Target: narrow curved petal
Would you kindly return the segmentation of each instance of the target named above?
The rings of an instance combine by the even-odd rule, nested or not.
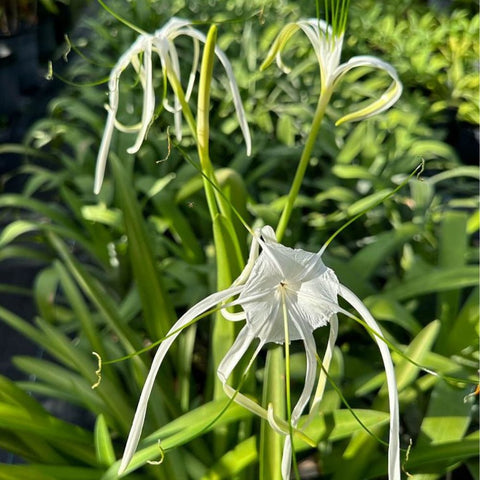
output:
[[[304,387],[300,396],[292,412],[291,421],[293,427],[297,427],[301,415],[310,399],[315,384],[316,372],[316,345],[310,328],[306,324],[294,320],[297,318],[297,312],[293,311],[291,315],[293,323],[295,323],[297,328],[303,336],[303,340],[305,348],[306,360],[306,370]],[[292,439],[290,435],[285,438],[282,456],[282,476],[284,480],[288,480],[290,477],[292,450]]]
[[[345,286],[340,285],[340,295],[357,310],[367,324],[377,335],[373,336],[379,348],[385,368],[389,398],[390,420],[389,449],[388,452],[388,476],[389,480],[401,480],[400,465],[399,426],[399,414],[398,395],[394,368],[387,344],[383,340],[383,335],[378,325],[368,310],[358,298]]]
[[[246,145],[247,155],[251,155],[251,138],[245,113],[240,95],[231,64],[224,52],[217,46],[215,48],[215,53],[225,70],[232,95],[234,105],[239,123]],[[182,28],[178,28],[174,37],[181,35],[186,35],[203,43],[207,42],[204,34],[197,30],[189,27],[186,25],[182,25]]]
[[[119,80],[122,73],[129,65],[136,56],[144,49],[144,45],[150,41],[150,36],[140,35],[132,45],[120,58],[111,72],[108,85],[109,89],[109,98],[108,115],[101,143],[97,157],[94,185],[94,193],[99,194],[103,181],[106,164],[112,137],[115,126],[119,102]]]
[[[268,411],[262,407],[253,400],[247,397],[229,385],[226,381],[228,377],[233,369],[250,345],[249,339],[252,338],[248,332],[244,332],[242,340],[236,345],[237,340],[231,348],[231,355],[236,359],[231,361],[227,360],[219,367],[220,373],[216,372],[222,382],[225,393],[231,399],[254,414],[269,422],[277,432],[286,436],[290,434],[290,427],[285,421],[275,416],[275,415],[270,405]],[[294,428],[294,432],[296,436],[301,439],[309,445],[315,447],[316,443],[309,437],[302,432]],[[244,372],[245,374],[250,368],[264,344],[263,342],[260,342],[250,360]],[[227,353],[226,357],[230,355]]]
[[[241,273],[234,282],[233,286],[237,285],[241,285],[245,283],[248,279],[254,266],[255,262],[258,257],[259,248],[258,235],[256,231],[253,236],[248,259],[246,265]]]
[[[192,63],[192,67],[190,73],[186,91],[185,94],[186,101],[188,102],[191,96],[193,90],[194,84],[196,77],[196,72],[198,67],[199,61],[200,50],[199,46],[199,42],[196,38],[192,38],[193,42],[194,52]]]
[[[282,455],[282,461],[281,465],[282,479],[285,480],[289,480],[290,478],[292,458],[292,439],[290,435],[286,435],[284,442],[284,445]]]
[[[115,118],[118,106],[118,92],[111,92],[110,105],[108,108],[108,115],[97,158],[94,183],[94,193],[99,194],[103,182],[108,155],[110,146],[115,124]],[[111,99],[114,94],[115,98]]]
[[[261,71],[265,70],[275,59],[279,68],[286,73],[289,73],[290,69],[284,65],[281,59],[281,53],[285,47],[291,37],[298,31],[300,27],[297,23],[289,23],[282,28],[275,39],[269,50],[265,59],[261,65],[260,68]]]
[[[247,326],[242,328],[233,344],[227,352],[219,365],[217,369],[217,376],[224,385],[226,383],[233,370],[250,346],[255,337]]]
[[[227,320],[233,322],[242,321],[246,319],[246,315],[245,312],[228,312],[226,305],[224,309],[223,307],[221,311],[223,317]]]
[[[390,64],[372,56],[356,56],[338,67],[335,72],[335,76],[334,85],[336,85],[347,72],[356,67],[369,67],[384,71],[392,78],[392,82],[388,89],[382,95],[382,96],[365,107],[341,117],[336,123],[336,126],[346,122],[363,120],[386,110],[393,106],[400,97],[402,93],[403,87],[396,71]]]
[[[181,77],[180,64],[177,51],[172,41],[168,41],[169,52],[169,56],[171,68],[175,76],[181,85]],[[182,109],[180,101],[176,94],[174,97],[174,123],[177,140],[181,140],[182,136]]]
[[[284,64],[282,60],[281,54],[290,39],[300,28],[311,43],[318,61],[321,75],[321,87],[323,91],[329,88],[334,80],[334,75],[335,69],[339,66],[343,42],[343,34],[338,36],[333,35],[331,26],[324,21],[316,18],[311,18],[286,25],[277,36],[260,68],[262,70],[268,67],[275,58],[279,68],[287,74],[292,70]]]
[[[168,333],[166,338],[160,345],[155,356],[143,387],[137,408],[128,438],[118,474],[120,474],[125,471],[138,445],[144,422],[150,395],[153,388],[156,376],[166,354],[172,344],[186,325],[210,308],[230,297],[239,293],[242,287],[233,287],[213,294],[198,303],[186,312],[172,327]]]
[[[315,18],[298,22],[298,24],[310,41],[314,49],[319,64],[321,75],[321,87],[323,91],[331,87],[332,83],[334,82],[335,72],[340,62],[341,53],[343,45],[343,34],[339,36],[333,35],[331,26],[322,20]]]
[[[168,77],[168,72],[174,71],[173,63],[171,50],[172,46],[166,38],[158,33],[162,30],[156,32],[153,42],[155,49],[159,56],[164,77],[164,81],[166,81]],[[165,110],[173,114],[174,118],[175,135],[177,140],[181,141],[182,137],[181,122],[181,106],[176,95],[175,100],[174,107],[170,106],[167,96],[164,98],[162,103]],[[173,45],[174,53],[174,57],[177,56],[177,66],[178,64],[178,58],[175,47]]]
[[[322,368],[320,371],[316,389],[310,411],[311,420],[318,412],[319,406],[323,396],[326,384],[327,377],[324,369],[328,372],[333,354],[334,348],[338,334],[338,320],[337,315],[333,315],[330,320],[330,331],[327,345],[322,362]]]
[[[251,155],[251,137],[246,117],[241,98],[230,61],[228,59],[222,50],[215,46],[215,52],[223,66],[225,70],[232,95],[234,105],[239,123],[245,141],[247,157]]]
[[[128,153],[132,154],[137,152],[141,146],[144,140],[147,131],[153,118],[155,107],[155,99],[153,87],[152,70],[152,53],[151,42],[145,42],[143,76],[144,74],[144,91],[141,127],[139,131],[135,142],[133,146],[127,149]]]
[[[306,369],[304,387],[300,396],[292,412],[291,418],[293,426],[297,426],[299,420],[302,413],[310,399],[315,384],[316,374],[316,345],[311,331],[309,327],[298,322],[296,327],[301,331],[304,336],[303,341],[305,347],[306,359]]]

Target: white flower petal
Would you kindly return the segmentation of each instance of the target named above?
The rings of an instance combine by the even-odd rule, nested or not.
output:
[[[186,101],[188,102],[191,96],[193,90],[194,84],[196,77],[197,67],[198,69],[200,51],[199,47],[199,43],[197,39],[193,38],[194,53],[192,62],[192,66],[187,87],[185,94]]]
[[[297,426],[299,419],[311,396],[315,384],[316,372],[316,345],[309,325],[304,323],[297,322],[296,319],[300,317],[299,312],[288,312],[292,317],[293,322],[301,333],[305,348],[306,358],[306,370],[304,387],[300,396],[291,414],[291,422],[293,427]],[[282,456],[282,476],[284,480],[288,480],[290,477],[292,449],[291,441],[292,441],[290,434],[285,440]]]
[[[173,72],[180,85],[181,83],[181,75],[180,64],[177,51],[172,41],[168,41],[168,57],[166,57],[170,60],[168,63]],[[182,136],[182,109],[180,101],[176,94],[174,97],[174,123],[177,140],[181,140]],[[168,72],[168,65],[167,70]]]
[[[215,52],[223,66],[225,70],[229,84],[232,93],[233,101],[239,123],[246,145],[246,150],[247,156],[251,156],[251,138],[247,120],[242,101],[234,75],[232,67],[230,62],[222,50],[215,46]]]
[[[215,48],[215,53],[225,70],[230,89],[232,93],[233,101],[239,123],[246,145],[247,155],[251,155],[251,138],[247,120],[243,105],[231,64],[224,52],[217,46]],[[188,34],[193,38],[196,38],[203,43],[207,42],[204,34],[194,29],[190,29]]]
[[[291,467],[292,459],[292,440],[290,434],[285,437],[282,455],[281,471],[283,480],[290,480]]]
[[[239,333],[235,341],[223,358],[217,369],[217,376],[224,385],[226,383],[233,370],[248,349],[250,345],[255,338],[255,336],[246,325]]]
[[[300,417],[311,397],[312,392],[315,384],[316,374],[316,344],[310,329],[307,325],[298,324],[296,327],[302,330],[306,356],[306,369],[304,387],[300,396],[292,412],[291,418],[293,426],[297,426]]]
[[[109,95],[115,95],[117,98],[113,100],[110,98],[110,108],[108,108],[108,115],[97,158],[94,183],[94,193],[99,194],[103,182],[107,160],[110,146],[115,124],[115,118],[118,104],[118,93],[116,90]]]
[[[376,334],[374,338],[379,348],[385,368],[389,398],[390,420],[389,448],[388,453],[388,476],[389,480],[401,480],[400,465],[399,426],[399,412],[398,395],[395,376],[395,371],[387,344],[382,340],[383,336],[379,327],[368,310],[358,298],[346,286],[340,285],[340,295],[357,310],[366,323]]]
[[[337,36],[333,35],[331,26],[322,20],[312,18],[307,20],[299,21],[298,24],[310,40],[316,54],[319,64],[321,73],[322,91],[331,87],[335,77],[335,71],[339,65],[343,43],[343,35]]]
[[[403,89],[402,85],[395,69],[390,64],[372,56],[357,56],[351,58],[349,61],[339,66],[336,70],[334,84],[336,85],[347,72],[354,68],[358,67],[365,66],[384,71],[392,78],[392,82],[388,89],[383,93],[381,97],[365,107],[344,116],[337,121],[336,125],[351,121],[357,121],[365,119],[382,112],[393,106],[400,97]]]
[[[111,72],[109,80],[109,100],[108,115],[101,143],[97,157],[97,161],[94,184],[94,193],[99,194],[103,182],[104,174],[114,128],[115,128],[116,116],[118,110],[119,100],[119,80],[122,73],[129,65],[132,61],[144,48],[145,43],[149,42],[149,36],[140,35],[137,39],[125,53],[121,56]]]
[[[141,127],[139,131],[134,145],[126,150],[128,153],[133,154],[137,152],[141,146],[144,140],[147,131],[153,118],[155,107],[155,98],[153,89],[152,68],[152,51],[150,42],[145,42],[144,49],[144,65],[143,69],[144,81],[144,91]]]
[[[213,294],[198,303],[186,312],[172,327],[167,335],[167,337],[160,345],[155,356],[143,387],[130,432],[127,441],[120,467],[119,474],[125,471],[133,456],[138,445],[145,418],[149,398],[159,369],[168,350],[185,326],[208,309],[240,292],[242,287],[237,286]]]
[[[338,320],[337,315],[333,315],[330,320],[330,331],[327,345],[322,362],[322,368],[320,371],[316,389],[310,410],[310,420],[314,418],[317,415],[320,403],[322,399],[326,384],[327,376],[325,372],[326,370],[328,372],[333,354],[334,348],[338,334]]]

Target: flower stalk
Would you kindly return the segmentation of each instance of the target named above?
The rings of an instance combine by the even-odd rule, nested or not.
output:
[[[366,66],[386,72],[392,79],[391,85],[379,98],[368,105],[341,117],[336,121],[335,126],[343,123],[362,120],[387,110],[398,100],[402,91],[402,85],[394,68],[387,63],[373,56],[358,56],[350,58],[347,62],[340,64],[349,1],[339,1],[325,2],[326,18],[331,21],[331,25],[322,20],[314,18],[287,24],[278,34],[260,68],[264,71],[275,59],[277,64],[284,72],[289,73],[291,69],[283,63],[281,54],[292,36],[300,29],[307,36],[313,48],[319,65],[320,81],[320,88],[319,97],[310,132],[307,138],[296,173],[277,227],[277,237],[280,242],[284,235],[310,159],[325,111],[333,93],[347,72],[354,68]]]
[[[287,228],[295,202],[301,187],[306,170],[310,161],[312,152],[324,117],[326,108],[334,91],[330,90],[321,94],[318,101],[311,128],[304,147],[291,187],[276,230],[277,241],[281,242]]]

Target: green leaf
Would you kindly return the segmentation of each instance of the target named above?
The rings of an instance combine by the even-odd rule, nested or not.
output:
[[[454,462],[473,457],[478,457],[479,453],[479,445],[478,430],[459,441],[449,442],[440,444],[430,445],[423,447],[415,448],[412,452],[406,467],[409,468],[416,468],[435,463],[447,459],[449,463],[453,464]]]
[[[479,296],[479,289],[475,288],[464,302],[462,308],[453,323],[453,325],[447,337],[446,354],[452,354],[457,353],[468,347],[473,346],[478,348],[479,328],[479,320],[480,314],[478,302]],[[475,342],[471,340],[475,338]]]
[[[443,268],[457,268],[465,265],[468,245],[468,239],[466,231],[468,216],[465,212],[448,211],[443,215],[440,233],[438,265]],[[437,299],[437,315],[441,319],[442,325],[438,348],[439,352],[455,353],[449,347],[449,337],[460,306],[460,298],[461,292],[458,288],[447,291],[439,292]]]
[[[404,352],[410,361],[403,357],[396,365],[395,371],[398,391],[400,392],[414,382],[417,377],[420,370],[412,361],[421,365],[424,363],[426,355],[430,352],[438,335],[440,328],[440,321],[433,321],[425,327],[415,337]],[[381,394],[386,395],[388,390],[385,388],[381,390]]]
[[[1,248],[10,243],[20,236],[26,233],[38,230],[38,225],[29,221],[21,220],[17,220],[7,225],[3,230],[0,236],[0,248]]]
[[[409,311],[408,309],[398,302],[382,295],[365,298],[364,302],[372,315],[378,320],[388,320],[400,326],[406,330],[412,335],[416,335],[421,329],[421,325]]]
[[[35,297],[36,305],[41,316],[48,321],[52,323],[56,322],[56,306],[54,302],[58,285],[58,276],[56,271],[52,268],[46,268],[39,273],[35,279],[34,291]]]
[[[0,480],[75,480],[98,480],[102,474],[101,470],[77,466],[49,465],[6,465],[0,464]]]
[[[463,267],[448,268],[439,270],[433,270],[421,276],[409,279],[394,287],[388,288],[383,292],[388,297],[399,301],[431,293],[475,286],[478,285],[479,269],[475,266],[467,266]]]
[[[16,431],[25,432],[35,435],[39,435],[44,438],[56,441],[67,442],[74,444],[91,445],[93,438],[89,432],[77,426],[68,423],[49,415],[39,415],[31,412],[21,407],[2,403],[0,403],[0,427]]]
[[[347,208],[347,216],[352,217],[369,208],[377,204],[381,200],[385,197],[392,192],[392,189],[383,189],[367,196],[355,202]]]
[[[81,210],[83,218],[87,220],[92,222],[96,222],[112,227],[117,228],[121,225],[122,221],[122,212],[114,209],[108,209],[103,203],[98,205],[87,205],[83,206]]]
[[[17,480],[21,479],[24,480],[58,480],[58,478],[45,473],[39,472],[36,468],[29,465],[10,465],[0,464],[0,480]]]
[[[393,252],[402,246],[406,242],[421,231],[419,226],[410,223],[406,223],[399,226],[392,231],[381,233],[375,236],[375,241],[365,247],[349,261],[349,266],[356,274],[359,282],[367,280],[374,274],[375,270],[391,256]]]
[[[101,411],[106,408],[95,391],[91,389],[91,383],[87,382],[79,375],[65,368],[48,361],[31,357],[21,356],[17,356],[12,360],[15,366],[29,375],[34,375],[40,385],[47,384],[51,388],[50,392],[59,391],[64,391],[69,394],[68,398],[74,403],[83,406],[87,406],[93,412]]]
[[[203,475],[202,480],[213,480],[230,479],[239,473],[249,465],[255,462],[257,459],[256,437],[251,437],[236,445],[234,448],[221,457],[205,475]]]
[[[99,354],[101,357],[105,357],[104,344],[102,341],[100,333],[92,317],[92,315],[85,301],[64,265],[60,261],[55,261],[54,266],[56,273],[57,274],[63,291],[76,318],[80,324],[82,332],[87,338],[91,346],[92,350]]]
[[[421,432],[417,441],[417,446],[433,445],[452,442],[460,440],[464,437],[471,420],[472,410],[472,403],[464,400],[465,396],[471,391],[471,387],[461,388],[455,387],[441,380],[435,387],[432,392],[426,413],[421,426]]]
[[[283,346],[278,345],[268,350],[265,367],[263,395],[263,405],[272,404],[274,410],[278,416],[282,417],[286,409],[285,400],[285,383],[283,379],[285,378],[283,350]],[[260,480],[276,480],[282,478],[281,471],[281,463],[284,439],[282,435],[274,431],[266,421],[262,421],[261,424],[259,453],[259,476]]]
[[[154,256],[151,246],[152,241],[148,235],[141,211],[133,188],[117,157],[113,154],[111,161],[115,178],[117,195],[123,214],[126,234],[128,238],[128,252],[133,273],[142,303],[144,323],[151,338],[156,339],[161,338],[166,335],[170,327],[174,322],[176,315],[167,293],[157,265],[157,260]]]
[[[114,451],[106,421],[104,415],[99,415],[95,424],[94,432],[94,436],[95,448],[97,459],[100,465],[107,466],[107,467],[113,464],[116,460]]]
[[[357,165],[349,165],[337,164],[332,167],[332,173],[338,177],[342,179],[358,179],[373,180],[377,177],[364,167]]]
[[[161,456],[162,451],[168,456],[168,450],[175,448],[203,435],[214,428],[247,418],[252,415],[249,411],[238,405],[232,403],[224,412],[223,410],[228,404],[228,400],[211,402],[189,412],[171,422],[147,437],[145,440],[140,443],[140,447],[135,454],[129,466],[126,471],[127,474],[145,464],[147,461],[156,460]],[[116,462],[101,479],[104,480],[113,480],[117,478],[117,472],[120,462]],[[157,441],[161,441],[160,446]]]
[[[61,258],[63,259],[65,265],[84,293],[94,304],[98,308],[107,324],[119,338],[128,353],[133,353],[141,348],[140,340],[129,327],[125,325],[118,313],[118,308],[112,297],[102,284],[86,270],[77,259],[73,257],[64,242],[55,235],[50,234],[49,239]]]
[[[293,124],[291,117],[288,115],[281,115],[278,120],[277,124],[276,133],[277,137],[284,145],[291,146],[295,145],[295,132],[296,130]]]
[[[332,442],[341,440],[350,437],[356,433],[365,432],[364,428],[349,410],[344,409],[340,409],[324,414],[320,414],[309,423],[307,425],[303,432],[317,443],[326,440]],[[371,430],[376,427],[388,424],[389,420],[389,414],[385,412],[373,410],[353,409],[353,411],[363,424],[366,427]],[[303,451],[312,448],[300,439],[294,437],[295,451]],[[300,421],[299,427],[301,430],[302,424]]]

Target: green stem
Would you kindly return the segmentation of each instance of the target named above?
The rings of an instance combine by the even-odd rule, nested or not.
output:
[[[291,418],[292,411],[291,402],[291,388],[290,365],[290,342],[288,322],[288,314],[286,306],[285,293],[284,287],[282,290],[282,308],[284,320],[284,331],[285,339],[284,343],[285,357],[285,386],[287,419],[289,427],[289,433],[292,444],[292,459],[295,477],[296,479],[300,479],[293,441],[293,428]]]
[[[204,188],[212,221],[219,213],[216,201],[214,189],[212,183],[217,184],[209,155],[209,117],[210,95],[211,80],[213,75],[214,53],[217,31],[216,25],[212,25],[208,33],[205,45],[201,66],[198,97],[197,112],[197,145],[201,168],[203,172],[211,182],[203,177]]]
[[[285,374],[283,359],[283,349],[281,345],[275,345],[268,349],[265,367],[263,394],[262,403],[265,405],[272,404],[273,409],[277,416],[282,417],[285,411],[285,383],[281,381]],[[266,421],[261,421],[261,427],[259,453],[259,476],[260,480],[282,480],[281,470],[282,456],[284,437],[271,428],[270,424]]]
[[[196,136],[198,152],[202,171],[204,173],[203,180],[204,188],[211,217],[213,222],[220,213],[226,218],[226,229],[228,233],[228,240],[233,243],[236,259],[239,267],[243,268],[243,255],[232,221],[230,204],[221,193],[220,186],[216,177],[214,171],[209,155],[209,123],[210,93],[214,62],[215,58],[215,46],[217,35],[217,29],[215,25],[212,25],[208,33],[202,59],[199,83],[199,87],[197,111],[197,123]],[[231,280],[227,285],[218,285],[219,288],[224,288],[231,284]],[[230,262],[233,266],[235,260],[231,258]],[[224,235],[223,241],[227,239]],[[217,238],[214,243],[217,245]]]
[[[177,97],[180,103],[182,110],[184,116],[196,142],[198,142],[197,137],[197,128],[195,120],[193,114],[187,101],[185,97],[185,94],[179,80],[176,76],[171,68],[167,68],[167,76],[174,93]]]
[[[318,102],[310,132],[306,141],[291,188],[287,198],[287,202],[282,213],[276,232],[277,240],[281,242],[285,232],[297,197],[307,168],[310,160],[312,151],[314,147],[319,130],[328,104],[332,94],[332,89],[326,89],[320,96]]]

